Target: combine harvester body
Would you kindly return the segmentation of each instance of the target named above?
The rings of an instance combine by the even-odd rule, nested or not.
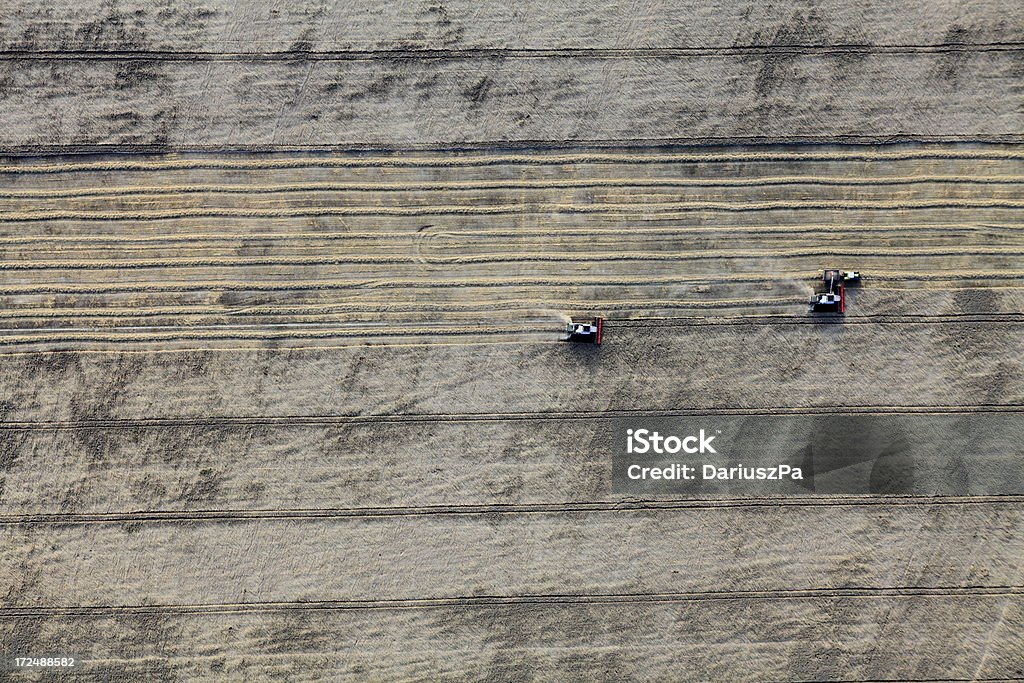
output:
[[[599,345],[602,343],[604,318],[598,317],[584,320],[573,320],[567,324],[565,341],[577,343],[583,343]]]
[[[846,306],[846,285],[860,282],[860,273],[856,271],[843,272],[837,269],[825,269],[823,279],[826,288],[824,292],[817,293],[811,298],[810,303],[812,310],[816,312],[844,314]]]

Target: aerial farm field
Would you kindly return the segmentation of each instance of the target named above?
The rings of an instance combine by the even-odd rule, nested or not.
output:
[[[79,2],[40,16],[36,2],[18,0],[0,13],[0,655],[80,657],[74,672],[17,672],[27,680],[867,681],[1024,679],[1024,495],[630,496],[612,492],[609,426],[616,418],[673,415],[1002,415],[1024,442],[1024,259],[1024,66],[1020,19],[1002,2],[986,2],[964,15],[956,3],[816,4],[791,12],[748,3],[684,8],[683,3],[526,3],[516,11],[494,3],[290,4]],[[843,321],[811,316],[806,302],[827,266],[862,272]],[[602,347],[561,343],[567,319],[600,315],[607,319]],[[1003,453],[999,470],[1024,493],[1017,452]]]

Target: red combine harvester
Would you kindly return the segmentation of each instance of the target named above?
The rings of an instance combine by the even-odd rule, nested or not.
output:
[[[581,320],[573,320],[567,324],[565,341],[577,343],[582,343],[600,345],[602,342],[604,318],[599,317]]]
[[[810,301],[813,312],[845,314],[846,298],[845,286],[860,282],[860,274],[856,271],[843,272],[837,269],[825,269],[823,279],[827,291],[814,294]]]

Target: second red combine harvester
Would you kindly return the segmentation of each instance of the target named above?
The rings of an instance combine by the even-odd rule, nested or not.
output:
[[[826,290],[815,294],[809,302],[814,312],[845,314],[846,296],[845,287],[850,284],[854,284],[860,282],[860,273],[856,271],[845,272],[838,269],[825,269],[823,278]]]
[[[599,317],[580,320],[573,320],[567,324],[565,341],[572,342],[600,345],[602,342],[604,318]]]

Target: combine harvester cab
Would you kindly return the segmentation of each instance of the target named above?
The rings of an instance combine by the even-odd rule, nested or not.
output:
[[[860,273],[856,271],[845,272],[837,269],[825,269],[823,279],[826,291],[815,294],[809,302],[813,312],[844,314],[846,306],[846,286],[860,282]]]
[[[599,345],[602,343],[604,318],[599,317],[582,320],[573,320],[567,324],[565,341],[569,342]]]

